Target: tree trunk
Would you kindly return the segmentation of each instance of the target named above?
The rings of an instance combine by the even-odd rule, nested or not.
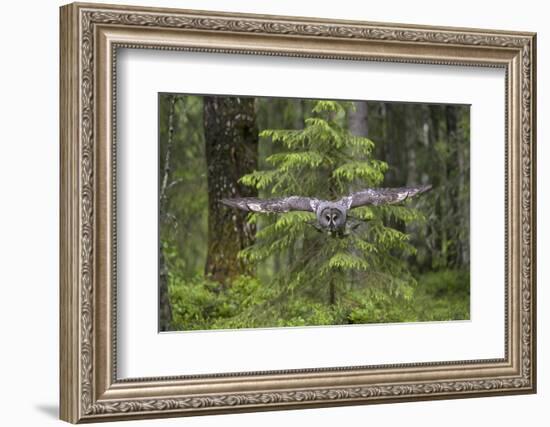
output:
[[[406,181],[408,186],[420,184],[418,180],[417,163],[416,152],[417,154],[417,144],[418,130],[416,116],[416,111],[417,105],[413,106],[407,106],[405,109],[406,113],[404,118],[406,127],[405,134],[405,138],[407,158],[407,177]]]
[[[444,113],[441,106],[430,106],[431,113],[431,117],[434,139],[434,146],[436,157],[440,167],[439,174],[439,181],[440,189],[437,200],[436,211],[439,220],[438,241],[439,253],[438,268],[448,268],[448,231],[450,212],[449,190],[447,156],[446,152],[438,152],[436,147],[440,140],[445,138],[445,135],[441,135],[440,124],[440,120],[445,120]]]
[[[368,106],[367,101],[355,101],[355,110],[348,110],[348,126],[350,133],[356,136],[363,137],[368,137],[369,128],[368,123]],[[334,279],[332,279],[329,284],[329,304],[334,305],[337,299]],[[352,272],[347,274],[346,280],[352,283],[360,283],[360,275],[358,271],[354,270]],[[355,247],[350,251],[356,256],[361,256]],[[350,192],[353,191],[353,188],[349,188]]]
[[[457,231],[455,236],[451,253],[453,257],[452,264],[457,267],[462,266],[462,256],[464,243],[462,238],[464,225],[463,206],[461,198],[464,184],[462,179],[464,162],[463,157],[463,150],[460,143],[458,135],[458,111],[456,106],[446,106],[445,111],[445,115],[447,131],[447,138],[448,144],[454,154],[449,160],[451,164],[449,168],[456,165],[457,175],[453,178],[454,188],[450,193],[452,202],[451,209],[452,214],[458,224]]]
[[[162,245],[159,245],[159,316],[159,331],[167,331],[171,330],[172,312],[168,289],[168,273],[165,261]]]
[[[423,145],[423,149],[426,158],[430,159],[434,158],[433,151],[433,145],[435,142],[434,131],[431,125],[431,111],[428,105],[421,106],[421,120],[422,124],[421,135],[421,141]],[[431,270],[434,265],[434,255],[437,250],[437,244],[436,239],[437,227],[434,221],[429,220],[425,223],[426,233],[424,237],[427,248],[425,261],[421,265],[421,271]],[[420,183],[431,183],[434,188],[433,193],[437,192],[438,184],[435,180],[437,177],[437,173],[434,169],[427,170],[425,160],[421,164],[421,176]],[[428,209],[436,209],[433,205],[435,202]],[[428,210],[427,214],[430,215]]]
[[[403,186],[406,179],[402,165],[404,157],[402,153],[403,149],[403,133],[402,106],[392,103],[385,103],[385,116],[386,114],[384,147],[385,151],[385,160],[388,165],[388,170],[385,175],[385,185],[392,186]]]
[[[238,252],[253,243],[256,228],[246,222],[247,213],[226,207],[219,202],[221,198],[257,196],[257,191],[238,183],[238,180],[244,175],[257,169],[258,155],[258,131],[256,125],[254,98],[224,97],[213,97],[205,96],[204,101],[204,127],[208,190],[209,201],[208,206],[208,244],[205,274],[222,285],[228,284],[232,278],[249,270],[237,258]]]
[[[334,278],[331,278],[329,281],[329,304],[330,306],[334,306],[336,303],[336,291]]]
[[[169,184],[171,167],[171,155],[173,140],[174,124],[175,106],[177,98],[172,95],[168,100],[169,107],[168,112],[168,128],[166,148],[164,158],[162,172],[162,178],[159,193],[160,221],[162,225],[167,219],[168,215],[168,211],[167,195],[166,191]],[[171,329],[172,315],[171,302],[170,304],[168,285],[168,274],[161,240],[159,238],[159,331],[167,331]]]
[[[350,110],[348,114],[348,123],[350,132],[354,135],[357,136],[367,137],[368,133],[368,116],[367,101],[358,101],[354,103],[356,107],[355,111]]]
[[[465,129],[463,125],[459,125],[460,133],[459,143],[457,153],[457,158],[459,178],[459,186],[460,216],[462,223],[462,232],[463,242],[461,246],[459,267],[469,266],[469,248],[470,244],[469,240],[470,230],[470,201],[469,192],[466,187],[466,181],[469,181],[469,163],[466,159],[469,154],[469,144],[470,138],[469,131]],[[461,112],[462,116],[470,114],[470,109],[465,107]]]

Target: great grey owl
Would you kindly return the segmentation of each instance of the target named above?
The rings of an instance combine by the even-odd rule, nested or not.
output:
[[[298,211],[315,212],[318,221],[313,225],[320,231],[324,231],[331,235],[344,235],[349,231],[346,226],[348,225],[348,211],[357,207],[370,205],[375,206],[398,203],[416,195],[423,193],[431,189],[431,185],[415,187],[389,188],[370,188],[355,192],[336,201],[328,201],[310,197],[292,196],[280,198],[265,199],[253,198],[240,198],[220,199],[223,204],[246,211],[266,213],[283,213],[291,211]]]

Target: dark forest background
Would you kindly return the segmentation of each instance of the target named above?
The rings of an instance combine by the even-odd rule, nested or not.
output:
[[[159,255],[160,331],[449,320],[469,319],[469,106],[360,101],[346,102],[294,99],[159,94],[159,208],[160,212]],[[350,238],[338,239],[319,233],[307,224],[314,214],[295,212],[279,215],[257,215],[233,210],[219,203],[222,197],[301,195],[333,199],[368,186],[396,187],[430,183],[434,190],[401,206],[361,208],[352,211],[365,222]]]

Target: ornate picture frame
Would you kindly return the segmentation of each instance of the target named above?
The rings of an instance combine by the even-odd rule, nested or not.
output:
[[[60,418],[71,423],[267,410],[529,393],[536,392],[536,195],[535,146],[536,34],[530,33],[329,20],[76,3],[61,7],[60,120],[61,151],[60,288]],[[504,68],[506,77],[505,98],[506,111],[505,220],[505,358],[497,359],[391,365],[216,374],[200,376],[117,379],[116,345],[116,253],[116,82],[115,65],[119,48],[166,50],[329,59]]]

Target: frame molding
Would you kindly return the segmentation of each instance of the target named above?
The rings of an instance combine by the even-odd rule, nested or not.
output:
[[[296,408],[527,393],[536,391],[535,290],[536,267],[535,74],[536,35],[531,33],[431,27],[304,18],[223,13],[76,3],[61,7],[60,70],[61,199],[60,204],[60,417],[68,422],[78,422]],[[161,378],[116,379],[116,185],[115,131],[116,127],[116,50],[120,47],[180,50],[338,59],[500,67],[506,69],[506,285],[506,338],[504,359],[358,367],[351,367]]]

